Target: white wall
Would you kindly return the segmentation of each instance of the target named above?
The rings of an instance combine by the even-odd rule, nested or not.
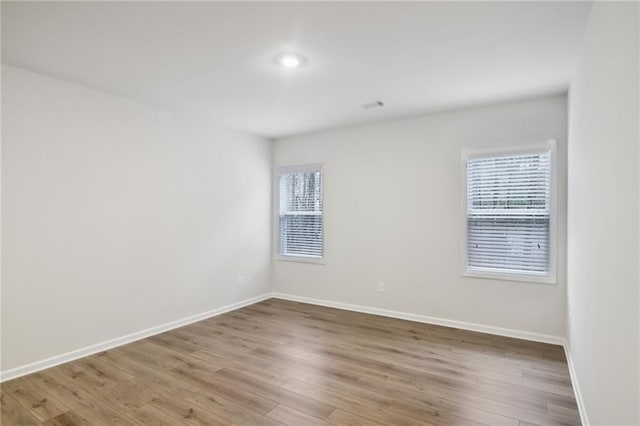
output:
[[[274,166],[325,162],[325,232],[326,264],[322,265],[274,260],[273,267],[274,291],[293,295],[392,310],[558,337],[564,337],[566,308],[565,261],[566,209],[565,205],[567,112],[565,96],[552,97],[325,132],[278,140],[274,144]],[[462,208],[461,149],[543,141],[551,138],[558,140],[559,185],[558,226],[559,249],[557,285],[549,285],[462,277],[461,251],[464,238],[461,223]],[[386,281],[386,293],[376,293],[377,281]]]
[[[2,246],[2,371],[203,312],[270,291],[271,142],[185,120],[158,109],[11,67],[2,66]],[[237,274],[245,276],[245,286],[236,287]]]
[[[581,62],[570,90],[570,135],[568,153],[568,345],[589,422],[595,425],[640,425],[639,364],[640,360],[639,339],[639,227],[639,112],[638,101],[639,56],[638,3],[597,3],[593,5],[583,49]]]

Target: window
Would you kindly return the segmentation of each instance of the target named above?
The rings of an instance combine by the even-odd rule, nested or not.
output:
[[[552,167],[554,143],[550,142],[536,149],[518,150],[478,153],[466,156],[466,275],[548,282],[555,282],[554,247],[554,233]]]
[[[323,172],[322,165],[303,166],[279,169],[278,174],[279,211],[278,240],[278,252],[280,256],[310,260],[318,260],[323,258]]]

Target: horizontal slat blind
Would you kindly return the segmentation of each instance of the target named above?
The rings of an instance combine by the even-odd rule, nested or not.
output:
[[[279,255],[314,258],[323,258],[323,222],[322,170],[312,170],[300,172],[281,174],[279,178]]]
[[[473,270],[494,270],[524,274],[543,275],[549,272],[550,234],[550,152],[530,154],[467,159],[467,268]]]

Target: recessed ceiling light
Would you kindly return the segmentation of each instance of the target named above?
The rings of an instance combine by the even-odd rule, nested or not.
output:
[[[291,69],[300,67],[306,63],[306,59],[302,56],[298,54],[292,53],[282,53],[275,56],[273,60],[275,64],[283,68]]]

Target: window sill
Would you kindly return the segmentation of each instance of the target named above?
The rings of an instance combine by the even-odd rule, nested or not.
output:
[[[322,265],[326,264],[325,259],[323,258],[317,258],[298,256],[285,256],[279,255],[275,257],[275,260],[279,261],[292,262],[305,263]]]
[[[526,282],[527,283],[539,284],[556,285],[556,278],[553,274],[545,275],[529,275],[487,270],[488,271],[480,270],[467,270],[462,273],[462,276],[469,278],[477,278],[510,281]]]

